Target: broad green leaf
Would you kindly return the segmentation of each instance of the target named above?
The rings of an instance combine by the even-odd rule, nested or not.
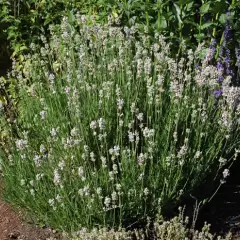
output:
[[[48,25],[52,20],[52,19],[48,17],[49,18],[46,18],[44,22],[44,26]]]
[[[204,33],[200,33],[198,34],[194,34],[194,37],[199,41],[200,41],[205,38],[205,34]]]
[[[219,22],[224,25],[226,22],[226,14],[224,13],[225,14],[221,14],[219,18]]]
[[[186,10],[189,11],[192,9],[194,2],[193,1],[187,4],[186,5]]]
[[[8,36],[7,37],[8,40],[12,38],[15,38],[17,35],[15,31],[11,30],[7,32]]]
[[[195,22],[194,21],[186,20],[183,22],[194,26],[198,28],[199,25]]]
[[[18,58],[20,62],[23,62],[24,60],[24,56],[23,55],[19,55],[19,57]],[[23,47],[20,47],[20,52],[21,50],[21,48],[24,47],[27,49],[25,46],[21,46]]]
[[[177,4],[178,3],[179,5],[190,4],[188,3],[193,2],[193,0],[178,0]]]
[[[167,23],[166,18],[162,15],[160,15],[160,17],[156,22],[156,27],[157,25],[160,29],[164,29],[167,28]]]
[[[211,2],[210,4],[210,2],[207,2],[203,4],[200,8],[200,12],[201,14],[205,14],[209,11],[210,7]]]
[[[117,18],[118,17],[118,13],[116,11],[112,11],[112,14],[114,18]]]
[[[176,14],[177,17],[179,22],[182,24],[183,23],[181,19],[181,10],[179,6],[175,3],[174,2],[174,6]]]
[[[24,45],[19,48],[20,51],[27,50],[28,50],[27,46]],[[22,55],[21,54],[21,56],[22,56]]]
[[[72,23],[73,23],[75,19],[75,17],[73,13],[73,11],[69,11],[68,14],[68,18],[71,24]]]
[[[216,24],[212,22],[208,22],[206,23],[201,26],[200,27],[201,30],[203,30],[213,25],[217,25]]]
[[[208,48],[203,48],[201,52],[199,57],[202,59],[205,57],[207,52]]]

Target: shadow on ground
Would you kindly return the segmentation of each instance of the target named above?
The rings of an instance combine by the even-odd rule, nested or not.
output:
[[[232,232],[235,238],[233,239],[240,239],[240,175],[239,171],[240,167],[240,159],[237,159],[230,170],[231,175],[230,175],[225,184],[221,186],[221,187],[212,200],[201,209],[200,209],[198,217],[196,224],[196,228],[199,229],[202,227],[205,221],[211,225],[211,232],[216,233],[223,235],[230,231]]]

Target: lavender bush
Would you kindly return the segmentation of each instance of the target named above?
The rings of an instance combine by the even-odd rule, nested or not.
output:
[[[188,194],[205,180],[206,176],[220,174],[222,183],[229,174],[228,167],[238,154],[239,132],[239,87],[231,87],[231,76],[224,76],[220,86],[218,80],[222,73],[220,68],[210,65],[207,57],[200,62],[201,44],[195,52],[186,49],[186,55],[179,59],[169,58],[171,44],[166,42],[162,36],[155,34],[155,44],[149,46],[149,37],[138,32],[138,25],[123,29],[109,25],[99,25],[83,16],[76,15],[73,24],[65,17],[60,26],[51,26],[51,39],[49,43],[44,36],[40,37],[46,47],[39,48],[32,43],[33,54],[26,56],[23,69],[13,69],[11,77],[18,80],[19,96],[17,118],[14,123],[2,120],[2,130],[9,124],[9,144],[2,147],[1,156],[1,164],[5,186],[4,197],[28,210],[40,220],[54,227],[70,231],[82,228],[129,226],[149,218],[154,218],[170,205],[177,205],[181,197]]]

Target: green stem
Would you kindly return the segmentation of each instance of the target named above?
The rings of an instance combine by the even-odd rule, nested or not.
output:
[[[213,194],[208,201],[209,203],[212,199],[216,194],[222,185],[222,183],[220,183],[218,187],[214,193]]]
[[[145,10],[146,24],[149,29],[149,16],[147,8],[149,3],[149,0],[146,1]]]
[[[216,27],[214,27],[212,35],[213,35],[214,38],[216,35]],[[219,14],[220,13],[217,13],[215,19],[216,23],[217,22]]]

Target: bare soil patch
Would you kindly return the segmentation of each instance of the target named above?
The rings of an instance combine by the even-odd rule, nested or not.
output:
[[[21,240],[60,240],[61,238],[60,234],[56,233],[50,229],[46,228],[46,229],[41,228],[23,222],[18,213],[14,211],[10,205],[10,204],[0,201],[0,240],[10,240],[14,239]]]

